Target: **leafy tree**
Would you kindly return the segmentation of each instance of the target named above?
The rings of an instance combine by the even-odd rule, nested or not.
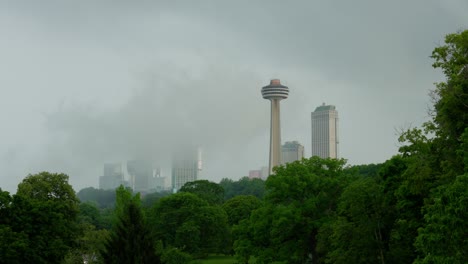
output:
[[[239,195],[228,200],[224,203],[222,207],[226,211],[230,226],[238,224],[241,220],[248,219],[252,211],[260,207],[261,203],[257,197],[250,195]]]
[[[463,162],[460,155],[457,155],[457,150],[460,146],[462,141],[462,135],[468,125],[468,87],[468,30],[446,35],[445,44],[434,49],[431,57],[436,61],[432,64],[434,68],[440,68],[446,77],[445,81],[436,84],[436,88],[432,95],[434,103],[434,108],[433,119],[430,127],[432,132],[436,135],[434,143],[440,154],[441,160],[441,166],[443,170],[443,176],[449,180],[445,182],[453,181],[456,176],[463,174]]]
[[[57,263],[63,260],[68,251],[75,245],[75,239],[78,235],[79,230],[77,222],[78,208],[78,201],[72,188],[68,183],[68,176],[64,174],[59,174],[44,172],[28,176],[19,184],[17,193],[12,197],[9,210],[9,216],[5,224],[2,229],[3,234],[2,243],[10,243],[9,250],[6,251],[7,256],[3,256],[2,261],[9,263]],[[15,254],[9,254],[11,249],[15,249]]]
[[[401,178],[401,183],[395,191],[396,205],[395,207],[397,214],[391,236],[390,248],[393,261],[401,263],[409,263],[418,257],[414,244],[419,230],[430,231],[425,226],[425,217],[422,212],[421,208],[430,207],[434,200],[433,193],[441,193],[440,188],[446,188],[452,184],[457,176],[464,173],[463,135],[468,123],[466,98],[468,90],[468,30],[454,34],[447,35],[445,45],[436,48],[433,52],[431,57],[435,60],[433,67],[442,69],[446,77],[446,82],[437,83],[437,87],[433,94],[434,106],[433,121],[425,124],[422,129],[417,128],[406,131],[400,136],[400,142],[406,142],[400,149],[407,166]],[[423,254],[419,259],[426,259]]]
[[[435,61],[432,67],[441,69],[447,78],[446,82],[438,83],[434,96],[435,103],[434,107],[435,112],[434,121],[437,125],[437,129],[441,137],[453,140],[460,140],[460,136],[464,131],[468,123],[468,104],[466,103],[468,100],[468,29],[461,32],[447,35],[445,39],[445,45],[435,48],[431,56]]]
[[[413,245],[416,227],[408,224],[409,223],[419,224],[417,220],[419,215],[417,211],[414,212],[410,210],[419,210],[414,203],[413,197],[408,194],[402,196],[401,186],[406,184],[407,171],[409,160],[401,155],[395,155],[389,160],[383,163],[378,173],[377,182],[380,185],[378,190],[382,192],[383,198],[383,207],[385,211],[384,218],[384,225],[381,230],[387,253],[385,257],[387,263],[411,263],[414,258],[414,249]],[[369,201],[361,206],[373,203]]]
[[[233,226],[232,231],[233,241],[234,239],[233,247],[237,261],[242,264],[248,264],[251,256],[255,256],[254,246],[255,242],[254,241],[252,223],[251,225],[250,219],[243,219],[238,224]]]
[[[104,244],[109,236],[109,231],[105,228],[110,228],[111,224],[103,221],[99,210],[94,203],[88,202],[84,202],[79,205],[79,214],[77,219],[81,233],[74,239],[76,240],[75,247],[69,251],[62,264],[87,263],[102,263],[100,252],[104,250]]]
[[[117,220],[113,228],[109,238],[105,244],[105,248],[101,253],[105,263],[127,263],[131,264],[144,263],[160,263],[159,256],[156,255],[155,248],[155,241],[151,235],[141,208],[139,194],[133,197],[130,191],[121,186],[116,191],[117,202],[116,209]]]
[[[102,263],[103,261],[101,256],[101,252],[105,250],[104,246],[110,235],[109,231],[105,229],[96,230],[94,226],[88,223],[81,223],[82,235],[77,238],[77,243],[76,247],[71,250],[67,255],[62,263],[65,264],[98,263]]]
[[[0,221],[5,221],[9,216],[9,211],[11,206],[12,198],[9,193],[10,192],[4,191],[0,188]]]
[[[265,205],[252,212],[248,223],[241,221],[238,228],[233,231],[237,239],[234,244],[234,249],[244,262],[247,258],[246,253],[251,253],[255,256],[258,263],[271,263],[275,261],[285,261],[289,263],[318,263],[321,257],[316,250],[319,227],[330,220],[336,208],[337,201],[343,187],[347,180],[341,176],[345,160],[323,159],[313,157],[310,159],[306,159],[275,168],[275,174],[271,175],[266,182],[267,194],[265,198]],[[251,249],[246,249],[249,245]]]
[[[391,187],[393,190],[393,197],[386,195],[386,199],[392,199],[390,210],[395,210],[395,217],[389,244],[391,261],[398,263],[410,263],[418,256],[414,246],[414,242],[418,234],[417,230],[423,226],[423,215],[421,209],[428,200],[433,189],[453,181],[453,172],[448,173],[444,168],[444,164],[446,156],[440,146],[441,138],[429,135],[435,129],[433,124],[427,123],[422,129],[416,128],[405,131],[400,136],[399,140],[403,145],[399,149],[404,166],[404,170],[397,176],[390,177],[391,181],[385,180],[385,188]]]
[[[92,202],[97,204],[99,208],[112,208],[115,206],[116,196],[115,190],[109,190],[97,189],[92,187],[88,187],[88,188],[81,189],[77,194],[77,196],[80,200],[82,202]]]
[[[416,246],[419,251],[422,252],[424,257],[420,258],[416,263],[450,263],[457,264],[468,263],[468,241],[467,236],[468,224],[466,220],[468,219],[468,173],[457,177],[454,183],[447,186],[442,186],[438,188],[433,198],[433,203],[425,206],[425,210],[426,214],[424,216],[425,226],[419,229],[419,234],[416,241]]]
[[[194,244],[189,241],[185,244],[184,241],[180,241],[181,237],[176,243],[176,238],[177,232],[180,233],[188,229],[190,223],[195,223],[195,214],[198,209],[202,207],[208,206],[208,203],[192,193],[178,193],[161,199],[157,203],[153,208],[151,218],[151,225],[156,237],[164,243],[166,247],[171,245],[190,253],[196,252],[198,249],[198,243]],[[197,232],[186,239],[198,240],[199,233]]]
[[[79,214],[78,218],[80,222],[85,223],[92,225],[98,229],[102,229],[106,227],[106,226],[101,216],[100,210],[98,209],[94,203],[88,202],[83,202],[85,203],[80,203],[79,208]]]
[[[159,192],[155,192],[147,194],[142,197],[142,206],[145,208],[151,208],[158,200],[162,198],[170,195],[172,193],[169,191],[163,191]]]
[[[16,233],[11,227],[11,222],[12,198],[8,192],[0,190],[0,263],[21,263],[22,257],[21,255],[27,250],[28,244],[27,235],[19,230]]]
[[[222,252],[226,246],[225,239],[228,235],[227,214],[218,206],[210,206],[206,201],[191,193],[181,192],[160,199],[153,209],[152,212],[151,222],[153,231],[157,238],[161,240],[166,248],[174,247],[187,253],[200,257],[212,253]]]
[[[220,185],[224,188],[225,192],[224,200],[227,200],[239,195],[251,195],[255,196],[260,199],[264,198],[265,190],[265,182],[261,179],[255,178],[251,179],[247,177],[243,177],[237,181],[230,180],[225,178],[221,180]]]
[[[386,259],[388,244],[388,236],[386,233],[389,229],[384,228],[391,223],[386,222],[386,208],[384,202],[384,197],[381,186],[378,185],[375,179],[363,178],[352,183],[344,190],[340,198],[338,209],[338,213],[339,217],[333,222],[332,227],[333,232],[330,237],[331,243],[331,249],[327,256],[327,263],[385,263]]]
[[[362,165],[356,165],[345,168],[344,168],[343,172],[344,174],[348,174],[349,176],[368,177],[372,177],[374,178],[378,176],[378,173],[382,165],[383,164],[364,164]]]
[[[29,243],[27,235],[23,232],[16,232],[11,229],[8,225],[0,225],[0,263],[19,264],[25,260],[23,255],[28,249],[28,245]]]
[[[418,236],[415,243],[416,247],[421,254],[416,263],[464,263],[468,262],[468,249],[467,231],[468,227],[466,221],[468,218],[468,190],[468,129],[467,127],[461,137],[461,143],[457,153],[464,162],[464,168],[465,174],[456,177],[454,182],[440,186],[432,191],[432,195],[423,208],[425,225],[418,230]]]
[[[229,232],[227,213],[219,206],[207,206],[199,209],[199,210],[195,216],[197,221],[195,223],[199,226],[198,229],[200,233],[200,250],[197,255],[204,256],[210,253],[223,253],[227,252],[229,246],[230,230]]]
[[[220,185],[210,181],[206,180],[196,180],[198,181],[188,182],[183,185],[179,191],[184,192],[192,193],[196,195],[207,202],[212,205],[218,204],[219,205],[223,203],[224,197],[224,189]]]

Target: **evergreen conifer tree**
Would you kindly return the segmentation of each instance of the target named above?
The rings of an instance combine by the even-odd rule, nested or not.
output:
[[[116,210],[117,216],[116,222],[110,237],[105,246],[105,250],[101,253],[105,263],[110,263],[115,264],[119,263],[132,264],[137,264],[160,263],[160,259],[155,250],[155,242],[148,229],[144,215],[141,208],[139,195],[137,195],[130,199],[119,199],[125,203],[125,204],[118,205],[119,210]],[[127,190],[123,191],[122,185],[117,191],[117,195],[120,195],[124,192],[130,192]]]

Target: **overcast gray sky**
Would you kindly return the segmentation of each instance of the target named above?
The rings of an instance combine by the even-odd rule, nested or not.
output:
[[[290,97],[282,102],[282,141],[297,140],[305,146],[306,156],[310,156],[310,112],[323,102],[336,105],[340,118],[340,155],[351,164],[380,163],[397,153],[397,128],[417,126],[428,119],[429,92],[443,76],[431,67],[430,55],[435,46],[443,44],[444,35],[468,28],[468,0],[320,1],[152,1],[68,0],[42,1],[0,0],[0,188],[15,192],[17,184],[28,174],[46,171],[68,173],[75,190],[90,186],[97,187],[103,163],[124,161],[135,158],[149,158],[166,167],[172,149],[188,144],[200,144],[204,152],[203,178],[216,181],[225,177],[237,179],[248,174],[248,170],[268,165],[269,123],[269,102],[261,98],[260,89],[272,78],[280,78],[290,89]],[[163,170],[166,177],[170,170]]]

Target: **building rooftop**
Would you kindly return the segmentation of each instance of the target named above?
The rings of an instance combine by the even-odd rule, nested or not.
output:
[[[296,146],[301,144],[297,141],[287,141],[282,145],[285,146]]]
[[[324,111],[335,110],[336,110],[336,107],[333,105],[325,105],[325,103],[321,104],[323,105],[317,107],[314,112]]]

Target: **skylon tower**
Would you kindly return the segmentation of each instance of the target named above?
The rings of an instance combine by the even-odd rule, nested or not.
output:
[[[280,118],[280,101],[288,97],[289,90],[287,86],[282,85],[279,79],[272,79],[269,85],[263,87],[261,91],[263,98],[271,101],[271,115],[270,138],[270,147],[269,168],[269,172],[271,175],[273,167],[277,166],[281,164],[281,141]]]

